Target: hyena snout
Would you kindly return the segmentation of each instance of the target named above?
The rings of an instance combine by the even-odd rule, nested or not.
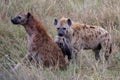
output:
[[[58,36],[62,37],[63,35],[64,37],[64,32],[62,31],[58,31]]]
[[[17,19],[18,18],[12,18],[11,21],[13,24],[19,24],[19,23]]]

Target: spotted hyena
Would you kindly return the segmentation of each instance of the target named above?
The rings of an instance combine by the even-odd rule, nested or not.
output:
[[[61,49],[63,53],[64,57],[66,57],[67,55],[69,62],[71,59],[71,50],[69,46],[66,41],[66,38],[64,37],[56,36],[55,35],[54,40],[58,45]]]
[[[64,36],[71,46],[72,48],[72,55],[73,57],[73,53],[77,53],[80,52],[81,49],[92,49],[95,53],[95,58],[96,60],[100,59],[100,57],[99,53],[102,48],[105,54],[105,59],[108,60],[108,58],[111,53],[111,37],[109,33],[104,29],[102,27],[89,25],[77,23],[78,22],[73,22],[71,19],[67,18],[63,18],[65,17],[61,18],[60,20],[55,19],[54,21],[54,25],[56,26],[58,34],[58,36]]]
[[[21,25],[25,28],[27,35],[27,42],[28,52],[25,57],[24,56],[23,62],[26,62],[27,59],[29,62],[32,62],[37,64],[39,63],[44,67],[51,67],[56,68],[57,65],[60,69],[64,69],[66,67],[66,63],[62,52],[61,50],[51,37],[49,35],[47,31],[40,21],[32,14],[29,12],[22,12],[18,14],[18,15],[11,19],[11,22],[16,25]],[[13,69],[17,69],[18,66],[17,66]]]

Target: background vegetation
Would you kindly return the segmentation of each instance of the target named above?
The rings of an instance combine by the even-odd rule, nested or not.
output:
[[[0,0],[0,80],[120,80],[120,0]],[[26,52],[26,34],[24,28],[21,26],[16,26],[11,23],[10,19],[14,16],[21,11],[29,11],[33,13],[46,27],[48,31],[51,35],[53,38],[56,34],[56,31],[54,26],[53,23],[54,18],[60,19],[63,16],[68,17],[75,21],[77,21],[81,23],[100,26],[109,31],[112,36],[113,44],[113,51],[111,59],[111,63],[109,64],[109,68],[106,68],[106,66],[102,66],[102,64],[95,61],[94,57],[94,53],[91,50],[87,51],[82,50],[80,56],[80,66],[79,70],[75,64],[70,64],[70,65],[66,71],[53,71],[53,72],[48,69],[44,70],[42,68],[36,69],[35,67],[31,67],[31,69],[27,68],[24,66],[17,72],[14,74],[10,72],[10,69],[23,58]]]

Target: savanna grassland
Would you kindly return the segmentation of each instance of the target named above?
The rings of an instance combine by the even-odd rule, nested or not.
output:
[[[0,80],[120,80],[120,0],[0,0]],[[19,70],[15,73],[11,73],[10,69],[17,64],[23,58],[27,51],[26,44],[26,33],[23,27],[18,25],[18,26],[12,24],[10,20],[13,16],[22,11],[28,11],[32,13],[41,21],[48,31],[53,38],[56,34],[56,30],[53,24],[54,17],[58,19],[62,17],[62,16],[71,18],[72,20],[77,21],[81,23],[100,26],[107,30],[111,34],[113,43],[112,51],[113,50],[112,54],[110,58],[110,63],[107,65],[103,65],[102,63],[98,63],[94,58],[94,53],[90,50],[84,51],[86,50],[81,50],[81,54],[79,54],[80,62],[80,64],[79,69],[76,64],[71,64],[69,65],[67,70],[63,71],[57,70],[59,71],[51,71],[48,69],[45,70],[41,68],[36,68],[32,66],[29,68],[22,66],[20,70]],[[101,50],[101,54],[102,56],[102,52]]]

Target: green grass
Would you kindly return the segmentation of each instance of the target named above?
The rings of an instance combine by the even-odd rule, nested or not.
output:
[[[120,0],[4,0],[0,0],[0,80],[120,80],[120,76],[119,78],[120,72],[120,21]],[[79,55],[80,59],[80,65],[79,69],[76,64],[70,64],[67,70],[65,71],[58,71],[60,70],[55,71],[51,71],[48,69],[36,68],[32,66],[31,65],[31,69],[28,68],[24,66],[14,74],[10,72],[10,69],[23,58],[26,53],[27,50],[26,45],[26,33],[23,27],[21,26],[16,26],[11,23],[10,19],[14,16],[21,11],[29,11],[35,15],[43,24],[46,28],[51,36],[54,37],[56,34],[56,30],[53,24],[54,17],[58,19],[62,17],[62,16],[71,18],[72,20],[87,24],[93,25],[97,25],[102,27],[109,31],[112,36],[113,44],[114,45],[113,49],[113,53],[111,59],[111,63],[108,65],[103,65],[102,63],[98,63],[94,58],[94,53],[91,51],[81,51],[82,54]],[[110,66],[107,70],[106,66]]]

